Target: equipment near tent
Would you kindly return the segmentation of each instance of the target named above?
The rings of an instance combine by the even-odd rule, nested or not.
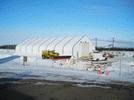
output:
[[[70,59],[72,57],[70,56],[54,56],[53,55],[52,60],[59,60],[66,59]]]
[[[57,53],[53,50],[43,50],[42,53],[42,57],[43,59],[47,58],[51,58],[54,57],[59,56],[59,53]]]

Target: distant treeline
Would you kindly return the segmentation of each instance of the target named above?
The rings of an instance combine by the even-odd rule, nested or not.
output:
[[[103,50],[118,51],[134,51],[134,48],[117,48],[119,47],[109,48],[97,47],[96,46],[96,50],[102,51]]]
[[[2,45],[1,47],[0,45],[0,49],[15,49],[16,45]]]

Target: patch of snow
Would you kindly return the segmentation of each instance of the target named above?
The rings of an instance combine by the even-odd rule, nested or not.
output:
[[[28,56],[28,61],[26,66],[23,66],[23,57],[21,57],[0,65],[0,72],[8,72],[15,73],[15,75],[7,74],[6,75],[0,74],[0,78],[10,78],[21,79],[19,78],[28,79],[35,79],[50,80],[61,81],[76,82],[99,83],[115,81],[121,81],[130,82],[134,83],[134,67],[131,67],[130,64],[134,62],[134,59],[130,57],[117,57],[110,59],[107,60],[109,61],[113,61],[112,66],[107,67],[105,70],[101,70],[105,73],[103,74],[98,74],[98,71],[86,70],[89,65],[89,62],[80,60],[63,60],[53,61],[50,59],[43,59],[40,57],[34,57],[30,56],[29,58]],[[14,51],[0,50],[0,58],[6,57],[11,55]],[[121,75],[119,75],[120,73],[120,65],[121,67]],[[33,75],[37,76],[39,77],[31,77]],[[105,74],[108,73],[108,75]],[[29,76],[30,74],[31,76]]]
[[[0,59],[4,58],[9,57],[14,54],[15,51],[13,50],[4,49],[0,49]]]
[[[86,85],[80,84],[76,84],[72,86],[82,87],[86,87],[84,88],[89,87],[98,87],[106,89],[112,88],[110,87],[106,87],[108,86],[103,87],[105,86],[93,85]]]

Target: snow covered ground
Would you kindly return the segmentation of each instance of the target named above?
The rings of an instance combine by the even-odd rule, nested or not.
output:
[[[0,72],[2,72],[2,74],[0,74],[0,78],[10,78],[21,79],[19,78],[28,79],[36,79],[49,80],[60,81],[79,82],[96,83],[100,83],[119,82],[130,82],[134,83],[134,65],[133,67],[134,62],[134,58],[126,57],[117,57],[110,59],[107,60],[109,61],[113,61],[112,66],[107,66],[109,67],[104,70],[101,70],[105,73],[103,74],[98,74],[98,71],[89,70],[85,70],[87,69],[86,66],[88,66],[87,61],[80,60],[78,61],[70,61],[70,60],[66,62],[64,61],[53,61],[50,59],[45,59],[45,60],[40,57],[28,57],[28,61],[26,66],[23,66],[23,58],[21,57],[14,60],[10,61],[6,63],[0,64]],[[15,51],[13,50],[8,50],[0,49],[0,59],[3,58],[8,57],[14,54]],[[121,68],[121,74],[120,71],[120,66]],[[105,74],[108,73],[108,75]]]

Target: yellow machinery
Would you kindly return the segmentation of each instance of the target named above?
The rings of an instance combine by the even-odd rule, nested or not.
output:
[[[116,56],[112,54],[108,54],[108,57],[113,58]]]
[[[54,57],[59,56],[59,53],[57,53],[53,50],[43,50],[42,53],[42,57],[43,59],[47,58],[51,58]]]

